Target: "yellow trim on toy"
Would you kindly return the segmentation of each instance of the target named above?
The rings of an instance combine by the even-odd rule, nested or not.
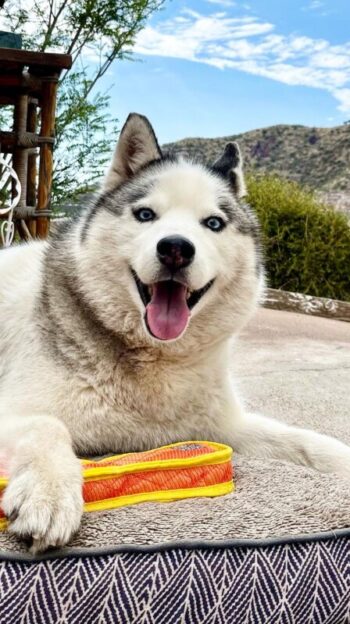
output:
[[[129,473],[160,469],[171,469],[187,467],[212,465],[224,463],[231,460],[233,456],[232,448],[223,444],[206,441],[187,441],[172,444],[161,447],[156,450],[162,450],[188,444],[200,444],[212,446],[216,451],[187,458],[169,459],[159,459],[152,461],[146,461],[127,464],[119,466],[104,466],[103,462],[110,462],[131,455],[127,453],[107,457],[100,460],[81,459],[84,480],[88,481],[100,478],[102,475],[106,478]],[[5,488],[8,482],[8,477],[0,477],[0,489]],[[102,464],[89,468],[84,468],[84,466],[91,463]]]
[[[8,522],[6,518],[0,518],[0,531],[2,531],[6,529],[8,524]]]
[[[169,502],[181,499],[197,497],[214,497],[231,493],[234,489],[233,481],[207,486],[199,487],[168,490],[161,490],[117,497],[104,500],[96,501],[84,504],[84,511],[88,512],[95,511],[99,511],[146,502]]]
[[[130,453],[112,456],[98,461],[95,463],[101,463],[101,466],[95,466],[91,468],[83,468],[84,480],[88,481],[100,478],[102,476],[115,476],[125,474],[150,470],[163,469],[171,469],[198,466],[214,465],[228,462],[232,459],[233,453],[231,448],[222,444],[205,441],[188,441],[160,447],[156,450],[162,450],[179,446],[186,444],[199,444],[208,445],[217,450],[189,458],[167,459],[160,459],[126,464],[119,466],[102,466],[104,460],[109,462],[119,459],[131,454]],[[86,464],[91,463],[91,461],[83,459],[81,464]]]

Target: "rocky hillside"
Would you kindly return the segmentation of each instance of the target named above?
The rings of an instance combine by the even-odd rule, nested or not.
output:
[[[242,150],[246,170],[261,172],[275,172],[289,179],[297,181],[334,198],[334,203],[350,202],[350,124],[331,128],[313,128],[297,125],[277,125],[270,127],[247,132],[242,134],[213,139],[192,138],[182,140],[165,146],[163,148],[189,155],[207,163],[213,162],[221,152],[227,141],[237,140]]]

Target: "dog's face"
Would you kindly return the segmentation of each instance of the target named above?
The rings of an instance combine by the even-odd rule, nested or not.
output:
[[[214,335],[220,330],[220,325],[232,325],[234,318],[223,321],[224,315],[240,316],[228,300],[236,296],[236,309],[244,294],[252,305],[255,301],[261,276],[256,220],[248,208],[241,205],[238,200],[245,193],[240,153],[237,144],[228,143],[222,156],[211,168],[185,161],[162,156],[153,131],[147,120],[139,115],[131,115],[122,131],[110,170],[105,180],[104,190],[87,217],[81,233],[82,245],[90,248],[89,256],[99,263],[99,284],[108,282],[110,295],[113,299],[111,280],[124,291],[117,301],[120,310],[125,303],[125,312],[130,319],[131,307],[142,331],[153,342],[167,342],[183,339],[189,331],[207,327]],[[213,321],[216,317],[218,328],[213,332]],[[107,293],[101,291],[102,299],[107,299]],[[95,258],[99,246],[99,260]]]

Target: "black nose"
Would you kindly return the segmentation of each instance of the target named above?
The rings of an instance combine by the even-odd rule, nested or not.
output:
[[[195,254],[195,246],[188,240],[178,236],[170,236],[172,237],[167,237],[160,240],[157,245],[157,254],[160,262],[169,268],[175,270],[186,267],[192,262]]]

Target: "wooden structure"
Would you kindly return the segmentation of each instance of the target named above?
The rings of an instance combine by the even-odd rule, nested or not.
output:
[[[63,54],[43,53],[5,48],[0,48],[0,107],[13,105],[13,126],[11,131],[0,130],[0,151],[4,154],[12,154],[12,165],[16,172],[21,184],[21,197],[14,215],[15,229],[23,240],[32,237],[46,238],[49,230],[50,206],[50,197],[52,181],[52,152],[54,140],[57,83],[62,70],[71,68],[72,56]]]

